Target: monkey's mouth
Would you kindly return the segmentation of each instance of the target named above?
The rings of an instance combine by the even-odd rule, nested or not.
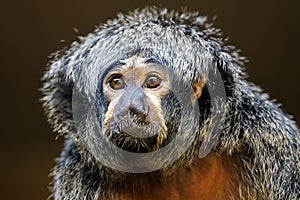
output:
[[[144,125],[132,124],[129,126],[125,126],[121,124],[117,123],[110,127],[110,131],[107,135],[109,140],[115,144],[115,145],[124,150],[136,153],[145,153],[149,152],[154,151],[157,146],[158,146],[158,142],[160,133],[159,129],[152,125]]]
[[[156,135],[156,134],[150,131],[146,128],[142,126],[129,126],[122,129],[122,132],[132,136],[134,137],[141,138],[148,138]]]

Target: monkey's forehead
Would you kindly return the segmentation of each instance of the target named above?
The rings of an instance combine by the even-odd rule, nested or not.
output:
[[[158,71],[162,73],[166,73],[170,72],[166,69],[166,67],[159,63],[153,62],[150,63],[146,61],[149,59],[140,58],[135,56],[134,57],[136,58],[140,60],[141,61],[128,62],[124,61],[120,62],[115,65],[113,65],[109,70],[108,68],[107,73],[104,73],[103,76],[106,76],[107,74],[114,73],[125,73],[131,71],[143,71],[145,75],[147,72],[156,71]]]
[[[159,62],[159,61],[152,57],[148,58],[146,58],[141,55],[135,55],[131,57],[123,60],[120,60],[120,64],[123,64],[120,66],[125,68],[129,66],[138,66],[136,67],[150,63],[152,64],[156,64],[158,66],[163,64]]]

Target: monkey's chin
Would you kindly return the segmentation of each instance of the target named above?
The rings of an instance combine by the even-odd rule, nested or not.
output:
[[[113,143],[118,147],[126,151],[137,153],[146,153],[154,151],[157,146],[157,135],[151,136],[145,132],[143,128],[131,127],[126,127],[125,129],[119,132],[115,132],[111,134],[110,135],[109,140]]]

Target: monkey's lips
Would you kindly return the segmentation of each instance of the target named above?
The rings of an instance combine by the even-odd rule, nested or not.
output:
[[[156,133],[151,131],[147,130],[147,128],[140,126],[128,126],[121,130],[124,133],[132,136],[138,138],[147,138],[152,137],[156,135]]]
[[[124,150],[137,153],[145,153],[153,151],[154,149],[157,145],[157,139],[159,134],[159,130],[158,129],[153,127],[154,126],[144,125],[145,126],[135,124],[128,126],[122,126],[120,123],[119,126],[110,127],[110,133],[108,136],[110,141],[114,143],[115,143],[115,145]]]

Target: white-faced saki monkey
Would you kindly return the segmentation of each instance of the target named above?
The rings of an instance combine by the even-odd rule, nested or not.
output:
[[[259,200],[293,200],[300,199],[300,144],[299,131],[293,120],[280,109],[278,104],[272,100],[258,87],[247,80],[243,68],[246,60],[235,47],[228,45],[221,32],[204,16],[200,16],[197,12],[175,11],[153,7],[148,7],[125,14],[119,14],[116,19],[110,20],[100,26],[93,32],[75,42],[68,48],[55,54],[43,78],[42,101],[48,120],[55,132],[66,139],[64,148],[53,171],[52,198],[59,200],[180,200],[252,199]]]

